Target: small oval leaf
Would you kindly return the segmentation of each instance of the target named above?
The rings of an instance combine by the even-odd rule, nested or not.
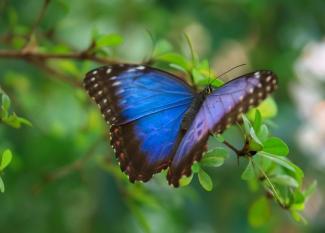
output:
[[[2,194],[5,190],[4,182],[3,181],[0,175],[0,192],[2,192]]]
[[[256,179],[255,170],[254,172],[254,167],[251,161],[250,160],[246,168],[242,174],[241,177],[241,179],[246,180],[251,180]]]
[[[12,152],[8,149],[4,151],[1,159],[0,170],[1,171],[5,169],[10,163],[12,160]]]
[[[180,186],[182,187],[186,186],[190,184],[193,178],[193,172],[191,175],[187,177],[188,176],[182,176],[180,180],[179,181]]]
[[[213,188],[213,184],[212,180],[208,174],[202,169],[200,169],[198,173],[198,175],[199,181],[202,187],[207,191],[211,191]]]
[[[200,166],[198,162],[197,162],[193,163],[193,164],[191,168],[192,172],[194,173],[198,173],[200,169]]]

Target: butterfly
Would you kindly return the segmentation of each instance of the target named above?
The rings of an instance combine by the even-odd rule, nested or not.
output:
[[[131,182],[138,181],[146,182],[156,173],[168,168],[167,177],[168,183],[176,187],[179,186],[179,181],[182,176],[189,176],[191,172],[191,167],[194,161],[199,161],[207,147],[207,142],[209,135],[222,133],[227,127],[236,122],[241,114],[246,112],[251,106],[256,106],[272,92],[277,88],[277,77],[272,71],[262,70],[240,76],[218,88],[209,85],[200,92],[197,91],[182,79],[170,73],[144,65],[117,64],[98,68],[87,73],[84,82],[84,86],[90,96],[98,105],[105,120],[110,126],[110,141],[122,170],[128,175]]]

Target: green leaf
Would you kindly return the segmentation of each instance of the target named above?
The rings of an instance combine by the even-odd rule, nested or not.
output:
[[[221,147],[217,147],[205,153],[204,157],[208,157],[212,156],[219,157],[224,158],[222,159],[228,158],[229,154],[227,150],[225,148]]]
[[[299,183],[292,177],[287,175],[276,175],[270,178],[271,182],[279,185],[281,185],[289,187],[297,188],[299,187]]]
[[[3,93],[2,96],[2,110],[6,112],[8,112],[10,107],[10,103],[11,105],[9,97],[7,95]]]
[[[2,155],[0,167],[0,171],[4,170],[10,163],[12,160],[12,152],[8,149],[4,151]]]
[[[2,192],[2,194],[5,190],[4,182],[3,181],[1,175],[0,177],[0,192]]]
[[[116,34],[108,34],[110,35],[105,35],[101,36],[97,39],[96,40],[96,48],[109,47],[117,46],[123,43],[123,39],[120,35]]]
[[[261,197],[253,203],[249,210],[248,217],[249,222],[251,226],[255,227],[259,227],[263,225],[269,221],[271,214],[270,206],[268,201],[265,197]]]
[[[262,124],[258,133],[257,132],[257,137],[259,138],[261,142],[265,142],[267,139],[269,135],[269,131],[267,126],[264,124]]]
[[[221,80],[217,78],[213,77],[211,78],[213,79],[210,84],[214,87],[220,87],[224,85],[224,82]]]
[[[250,135],[250,131],[251,127],[252,127],[250,122],[246,116],[244,115],[246,114],[242,114],[242,117],[245,131],[247,135]]]
[[[188,61],[181,55],[177,53],[169,52],[171,53],[166,53],[158,56],[157,55],[156,60],[163,61],[171,64],[175,64],[181,67],[185,70],[189,70],[189,68],[190,66]]]
[[[198,173],[198,175],[199,181],[202,187],[207,191],[211,191],[213,188],[213,183],[209,175],[202,169],[200,169]]]
[[[180,180],[179,181],[180,186],[182,187],[186,186],[190,184],[192,180],[194,175],[193,176],[193,172],[191,175],[187,177],[188,176],[182,176]]]
[[[204,86],[204,87],[209,84],[213,85],[211,86],[219,87],[223,85],[223,82],[215,77],[214,73],[210,68],[208,60],[204,60],[198,64],[193,68],[192,69],[192,74],[195,84],[199,86]]]
[[[259,155],[264,157],[267,159],[271,160],[277,164],[286,168],[294,173],[299,183],[300,183],[304,175],[303,171],[301,169],[291,162],[285,157],[275,155],[262,151],[258,153]]]
[[[289,152],[289,149],[287,145],[281,139],[274,137],[272,137],[268,139],[263,143],[264,147],[263,146],[263,151],[268,152],[268,153],[277,155],[282,156],[287,156]]]
[[[225,139],[222,134],[213,134],[214,137],[218,142],[222,143],[226,140]]]
[[[224,163],[224,158],[215,156],[205,156],[200,162],[201,165],[204,166],[215,167],[219,167],[223,165]]]
[[[32,126],[32,124],[26,119],[19,117],[14,113],[12,115],[5,117],[7,118],[2,119],[3,122],[10,126],[14,128],[18,128],[23,124],[30,126]]]
[[[192,74],[195,84],[201,86],[205,86],[209,84],[209,80],[208,77],[207,77],[201,73],[199,69],[195,68],[192,69]]]
[[[304,195],[302,191],[298,189],[296,189],[293,194],[294,199],[294,203],[291,205],[291,209],[300,210],[304,210],[305,206],[305,202],[306,200]]]
[[[254,167],[251,160],[249,160],[249,162],[246,168],[243,173],[242,172],[241,179],[248,181],[246,180],[251,180],[256,179],[256,175],[255,172]]]
[[[274,168],[274,164],[273,161],[272,161],[261,156],[254,156],[254,162],[260,166],[263,171],[267,172],[273,168]]]
[[[20,117],[17,116],[17,118],[20,124],[26,125],[32,127],[32,123],[28,120],[24,118]]]
[[[313,181],[308,187],[307,189],[303,191],[303,196],[304,194],[305,199],[307,199],[316,191],[317,185],[317,181]]]
[[[248,118],[252,120],[255,116],[256,110],[259,110],[263,119],[266,119],[271,118],[277,115],[277,107],[276,103],[272,97],[269,97],[265,100],[256,108],[251,109],[247,114]]]
[[[250,150],[253,151],[259,151],[263,149],[263,145],[262,143],[256,135],[253,127],[252,129],[251,127],[250,131],[250,135],[253,140],[250,140],[249,147]]]
[[[197,173],[199,172],[201,168],[200,167],[199,163],[197,162],[193,163],[193,164],[191,168],[192,172]]]
[[[260,111],[257,109],[255,112],[255,119],[253,123],[253,127],[256,133],[258,133],[260,130],[262,123],[262,117]]]
[[[290,212],[292,217],[298,222],[301,222],[306,225],[307,223],[306,219],[297,211],[295,210],[291,210]]]

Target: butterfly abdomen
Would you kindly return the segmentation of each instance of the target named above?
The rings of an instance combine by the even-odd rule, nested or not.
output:
[[[190,106],[187,111],[186,111],[182,120],[181,127],[181,129],[186,130],[189,128],[193,121],[203,102],[205,98],[205,95],[201,92],[202,93],[198,93],[194,98]]]

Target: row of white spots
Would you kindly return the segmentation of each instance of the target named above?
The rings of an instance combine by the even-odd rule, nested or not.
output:
[[[255,78],[259,79],[261,76],[260,72],[258,71],[254,73]]]
[[[244,110],[244,107],[241,103],[240,105],[237,110],[237,115],[236,117],[238,121],[241,117],[241,113],[242,114]],[[227,124],[226,122],[225,128],[229,128],[235,119],[231,116],[229,116],[226,120]],[[252,97],[248,99],[248,108],[253,106],[255,104],[255,100],[253,96],[250,96]],[[261,101],[263,96],[263,91],[260,91],[256,94],[258,95],[258,99],[256,101],[257,103]],[[247,92],[250,94],[253,94],[255,90],[255,88],[254,87],[250,87]],[[259,72],[255,72],[254,75],[257,79],[261,78],[261,73]],[[222,129],[222,124],[221,126],[217,127],[216,132],[217,133],[221,133]],[[263,87],[261,83],[260,82],[257,84],[257,88],[261,89]],[[242,102],[244,99],[244,95],[242,95],[239,97],[239,101]],[[271,86],[266,86],[266,91],[268,91],[268,92],[272,89]],[[272,82],[273,84],[277,82],[276,81],[274,78]],[[267,78],[266,81],[268,82],[271,80]],[[231,109],[232,108],[228,108],[229,113]],[[271,77],[271,78],[273,77],[269,76],[267,77]]]

